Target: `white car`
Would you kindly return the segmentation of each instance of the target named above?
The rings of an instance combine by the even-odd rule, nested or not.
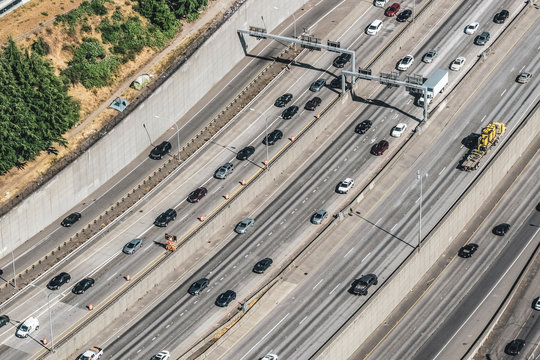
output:
[[[373,36],[377,34],[380,29],[381,29],[383,24],[381,20],[374,20],[366,29],[366,33],[367,35],[371,35]]]
[[[18,337],[24,338],[27,337],[30,333],[39,329],[39,323],[38,319],[34,317],[31,317],[27,319],[18,327],[16,334],[17,338]]]
[[[533,306],[534,309],[540,311],[540,297],[539,297],[535,299]]]
[[[456,71],[460,70],[464,64],[466,59],[464,58],[466,57],[458,57],[451,63],[450,68],[451,70]]]
[[[380,7],[384,7],[388,2],[388,0],[375,0],[374,3],[375,6]]]
[[[412,65],[414,61],[414,57],[412,55],[408,55],[401,59],[397,66],[397,70],[401,71],[405,71],[406,70]]]
[[[151,360],[167,360],[170,358],[170,354],[168,351],[164,350],[165,351],[162,351],[152,357]]]
[[[403,123],[399,123],[392,129],[391,136],[394,137],[400,137],[405,131],[407,127],[407,124]]]
[[[82,354],[76,359],[79,360],[98,360],[103,354],[103,350],[98,347],[94,347],[89,349]]]
[[[350,178],[346,178],[346,179],[340,182],[337,189],[337,192],[343,194],[347,193],[354,185],[354,180]]]
[[[274,354],[269,354],[265,355],[262,359],[261,357],[261,360],[278,360],[278,356]]]
[[[469,35],[471,35],[478,29],[479,25],[479,23],[477,22],[473,22],[465,27],[465,33]]]

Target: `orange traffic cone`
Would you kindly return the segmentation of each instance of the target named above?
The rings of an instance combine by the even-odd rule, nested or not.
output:
[[[200,216],[199,219],[201,222],[204,222],[205,220],[204,216]]]
[[[225,195],[225,199],[228,200],[229,198],[229,193],[226,193]]]
[[[128,273],[125,277],[126,281],[130,281],[131,279],[129,274]]]
[[[295,138],[295,136],[291,136],[290,140],[292,141],[290,142],[294,142]]]
[[[265,160],[264,162],[265,166],[268,166],[268,160]]]
[[[46,338],[44,338],[43,337],[42,342],[45,346],[47,343],[47,342]]]
[[[91,304],[89,304],[88,307],[89,310],[93,310],[93,305]]]
[[[244,179],[241,180],[241,184],[242,186],[246,185],[246,183]]]

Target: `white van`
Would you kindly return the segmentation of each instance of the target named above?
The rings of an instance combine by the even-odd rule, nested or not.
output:
[[[30,333],[39,329],[39,323],[38,319],[34,317],[27,318],[18,328],[16,335],[18,337],[24,338],[28,336]]]

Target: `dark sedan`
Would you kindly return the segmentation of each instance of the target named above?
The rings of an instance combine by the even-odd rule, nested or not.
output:
[[[171,143],[167,141],[163,141],[163,142],[155,147],[154,148],[149,155],[150,158],[155,160],[159,160],[163,158],[166,154],[170,152],[172,147]]]
[[[494,20],[495,23],[500,24],[504,23],[505,21],[509,16],[509,12],[507,10],[503,10],[501,11],[495,15]]]
[[[283,107],[291,101],[293,97],[293,95],[289,93],[287,93],[281,96],[277,99],[276,100],[274,104],[277,107]]]
[[[500,236],[504,236],[510,230],[511,226],[512,225],[504,223],[498,225],[493,228],[493,234]]]
[[[482,46],[486,44],[489,41],[490,37],[490,33],[488,32],[483,32],[475,38],[475,44],[478,45]]]
[[[378,156],[383,155],[386,150],[388,149],[389,145],[389,143],[385,140],[381,140],[380,142],[374,145],[373,146],[371,150],[371,154]]]
[[[160,227],[166,227],[170,221],[174,221],[177,215],[176,211],[173,209],[169,209],[164,212],[158,216],[154,222],[154,225]]]
[[[321,104],[322,100],[318,97],[314,97],[314,98],[310,100],[306,103],[305,108],[307,110],[313,110]]]
[[[189,294],[193,295],[197,295],[201,293],[209,284],[209,279],[205,278],[202,278],[193,283],[190,287],[188,291]]]
[[[90,278],[85,278],[80,281],[73,287],[72,292],[75,294],[82,294],[87,290],[94,285],[94,279]]]
[[[81,214],[76,212],[74,212],[67,216],[61,223],[62,226],[65,227],[69,227],[75,223],[81,218]]]
[[[290,119],[298,112],[299,108],[298,106],[290,106],[290,107],[283,111],[282,116],[283,119]]]
[[[404,22],[408,20],[412,15],[412,11],[410,9],[406,9],[408,10],[405,10],[398,15],[396,19],[399,22]]]
[[[274,145],[278,140],[282,139],[283,135],[283,134],[280,130],[276,129],[263,138],[263,139],[262,143],[266,145]]]
[[[64,272],[62,272],[51,279],[47,286],[48,289],[52,290],[56,290],[60,288],[63,284],[69,283],[71,277],[68,273]]]
[[[192,192],[191,192],[187,198],[187,201],[191,203],[195,203],[200,201],[207,193],[207,189],[203,187],[199,187],[201,188],[198,188]]]
[[[372,125],[372,122],[369,120],[365,120],[356,126],[355,131],[355,132],[360,134],[364,134],[369,130]]]
[[[10,322],[10,318],[6,315],[2,315],[1,317],[0,315],[0,328],[4,326]]]
[[[253,272],[258,274],[262,274],[263,273],[270,267],[273,262],[273,260],[269,258],[266,258],[261,260],[254,265]]]
[[[478,249],[478,245],[473,243],[469,243],[461,248],[458,253],[459,256],[463,258],[468,258],[472,256],[476,251]]]
[[[225,307],[229,305],[232,301],[236,299],[236,294],[235,292],[231,290],[227,290],[227,291],[219,295],[217,299],[216,300],[215,304],[220,307]]]
[[[505,349],[505,353],[509,355],[519,355],[519,354],[525,345],[525,341],[521,339],[515,339],[506,345]]]
[[[338,88],[341,89],[342,87],[342,77],[340,76],[337,77],[332,79],[329,86],[336,89]],[[345,89],[349,89],[351,88],[351,84],[347,82],[345,84]]]
[[[255,150],[256,149],[252,146],[247,146],[238,152],[236,158],[239,160],[247,160],[250,156],[254,154]]]
[[[374,274],[367,274],[358,279],[354,280],[349,291],[351,294],[358,295],[362,295],[364,296],[368,294],[368,290],[372,285],[374,286],[378,284],[378,279],[376,275]]]
[[[351,54],[343,53],[342,54],[335,58],[335,59],[333,62],[333,66],[337,68],[343,68],[345,64],[349,62],[351,59]]]

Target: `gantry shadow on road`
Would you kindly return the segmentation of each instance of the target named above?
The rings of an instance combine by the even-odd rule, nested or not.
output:
[[[354,101],[362,102],[363,103],[387,108],[396,110],[397,111],[403,115],[419,123],[423,122],[422,121],[422,119],[412,115],[404,111],[399,108],[389,104],[381,100],[375,99],[369,99],[356,95],[354,91],[351,91],[351,99]]]

